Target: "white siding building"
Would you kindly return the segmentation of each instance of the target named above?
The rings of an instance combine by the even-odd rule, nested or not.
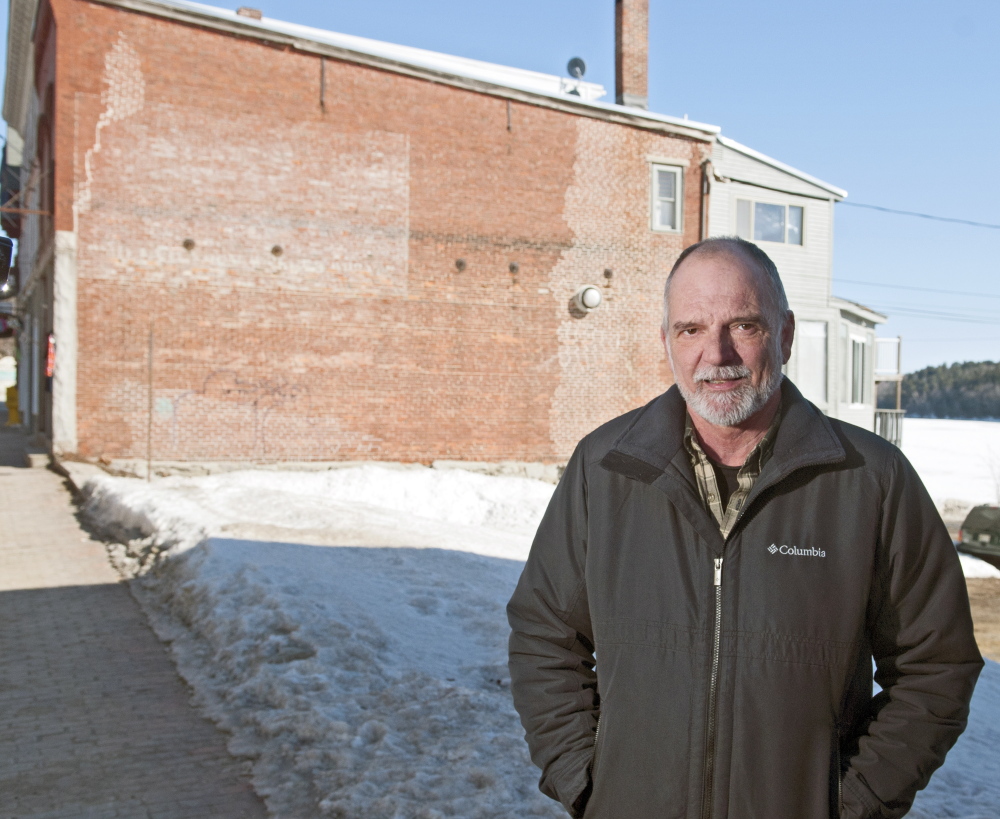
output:
[[[875,326],[887,318],[861,305],[832,295],[832,269],[834,206],[847,192],[799,171],[725,137],[718,136],[712,156],[713,171],[708,214],[708,236],[738,235],[759,245],[773,259],[781,275],[796,322],[796,339],[785,373],[824,413],[873,430],[875,401],[874,372]]]

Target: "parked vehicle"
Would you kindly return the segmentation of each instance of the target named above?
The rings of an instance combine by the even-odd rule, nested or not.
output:
[[[981,505],[972,508],[966,517],[959,532],[959,538],[956,545],[959,550],[980,556],[987,556],[1000,559],[1000,506],[994,505]]]

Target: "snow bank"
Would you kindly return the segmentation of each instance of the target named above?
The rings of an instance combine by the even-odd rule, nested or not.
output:
[[[177,551],[192,547],[210,535],[303,542],[319,545],[399,545],[446,548],[520,560],[526,558],[531,539],[554,488],[551,484],[526,478],[489,476],[453,469],[408,468],[367,465],[320,472],[247,471],[197,477],[169,477],[150,483],[134,479],[103,476],[88,479],[84,485],[85,507],[91,519],[122,542],[148,539],[156,552],[170,547]]]
[[[274,815],[284,817],[491,817],[560,816],[562,812],[536,790],[537,774],[529,760],[508,690],[504,606],[520,572],[519,562],[445,550],[359,547],[331,548],[213,538],[170,561],[143,585],[160,634],[173,642],[179,666],[212,716],[233,733],[232,751],[255,759],[254,784]]]
[[[1000,571],[988,562],[967,554],[960,554],[960,558],[964,574],[968,578],[1000,578]]]
[[[553,486],[539,481],[481,476],[454,470],[398,469],[369,466],[318,474],[251,472],[153,482],[101,477],[84,485],[89,518],[130,545],[116,554],[119,565],[137,577],[133,585],[161,637],[170,641],[180,669],[211,716],[232,733],[231,751],[254,759],[254,784],[273,814],[287,819],[316,816],[435,819],[442,817],[562,817],[562,809],[540,794],[508,688],[505,606]],[[370,546],[327,548],[361,533]],[[247,533],[278,535],[273,542],[245,539]],[[150,560],[167,549],[170,560]],[[303,533],[320,545],[303,544]]]
[[[936,772],[926,790],[919,793],[909,817],[913,819],[943,819],[948,816],[957,819],[995,819],[1000,813],[1000,743],[1000,664],[988,660],[975,690],[967,730],[949,753],[944,766]]]

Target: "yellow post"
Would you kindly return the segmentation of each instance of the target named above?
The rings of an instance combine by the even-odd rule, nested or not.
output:
[[[21,423],[18,404],[18,390],[17,386],[9,386],[6,391],[6,400],[8,412],[8,426],[15,426]]]

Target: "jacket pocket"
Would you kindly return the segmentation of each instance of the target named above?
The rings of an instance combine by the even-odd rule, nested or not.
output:
[[[842,815],[843,819],[877,819],[877,817],[891,815],[891,811],[881,803],[856,772],[851,771],[849,775],[845,774],[843,778],[843,787],[844,803]]]
[[[599,711],[590,760],[587,769],[587,784],[584,790],[577,798],[570,809],[570,815],[576,819],[584,819],[593,792],[595,771],[597,764],[601,736],[602,716]]]

